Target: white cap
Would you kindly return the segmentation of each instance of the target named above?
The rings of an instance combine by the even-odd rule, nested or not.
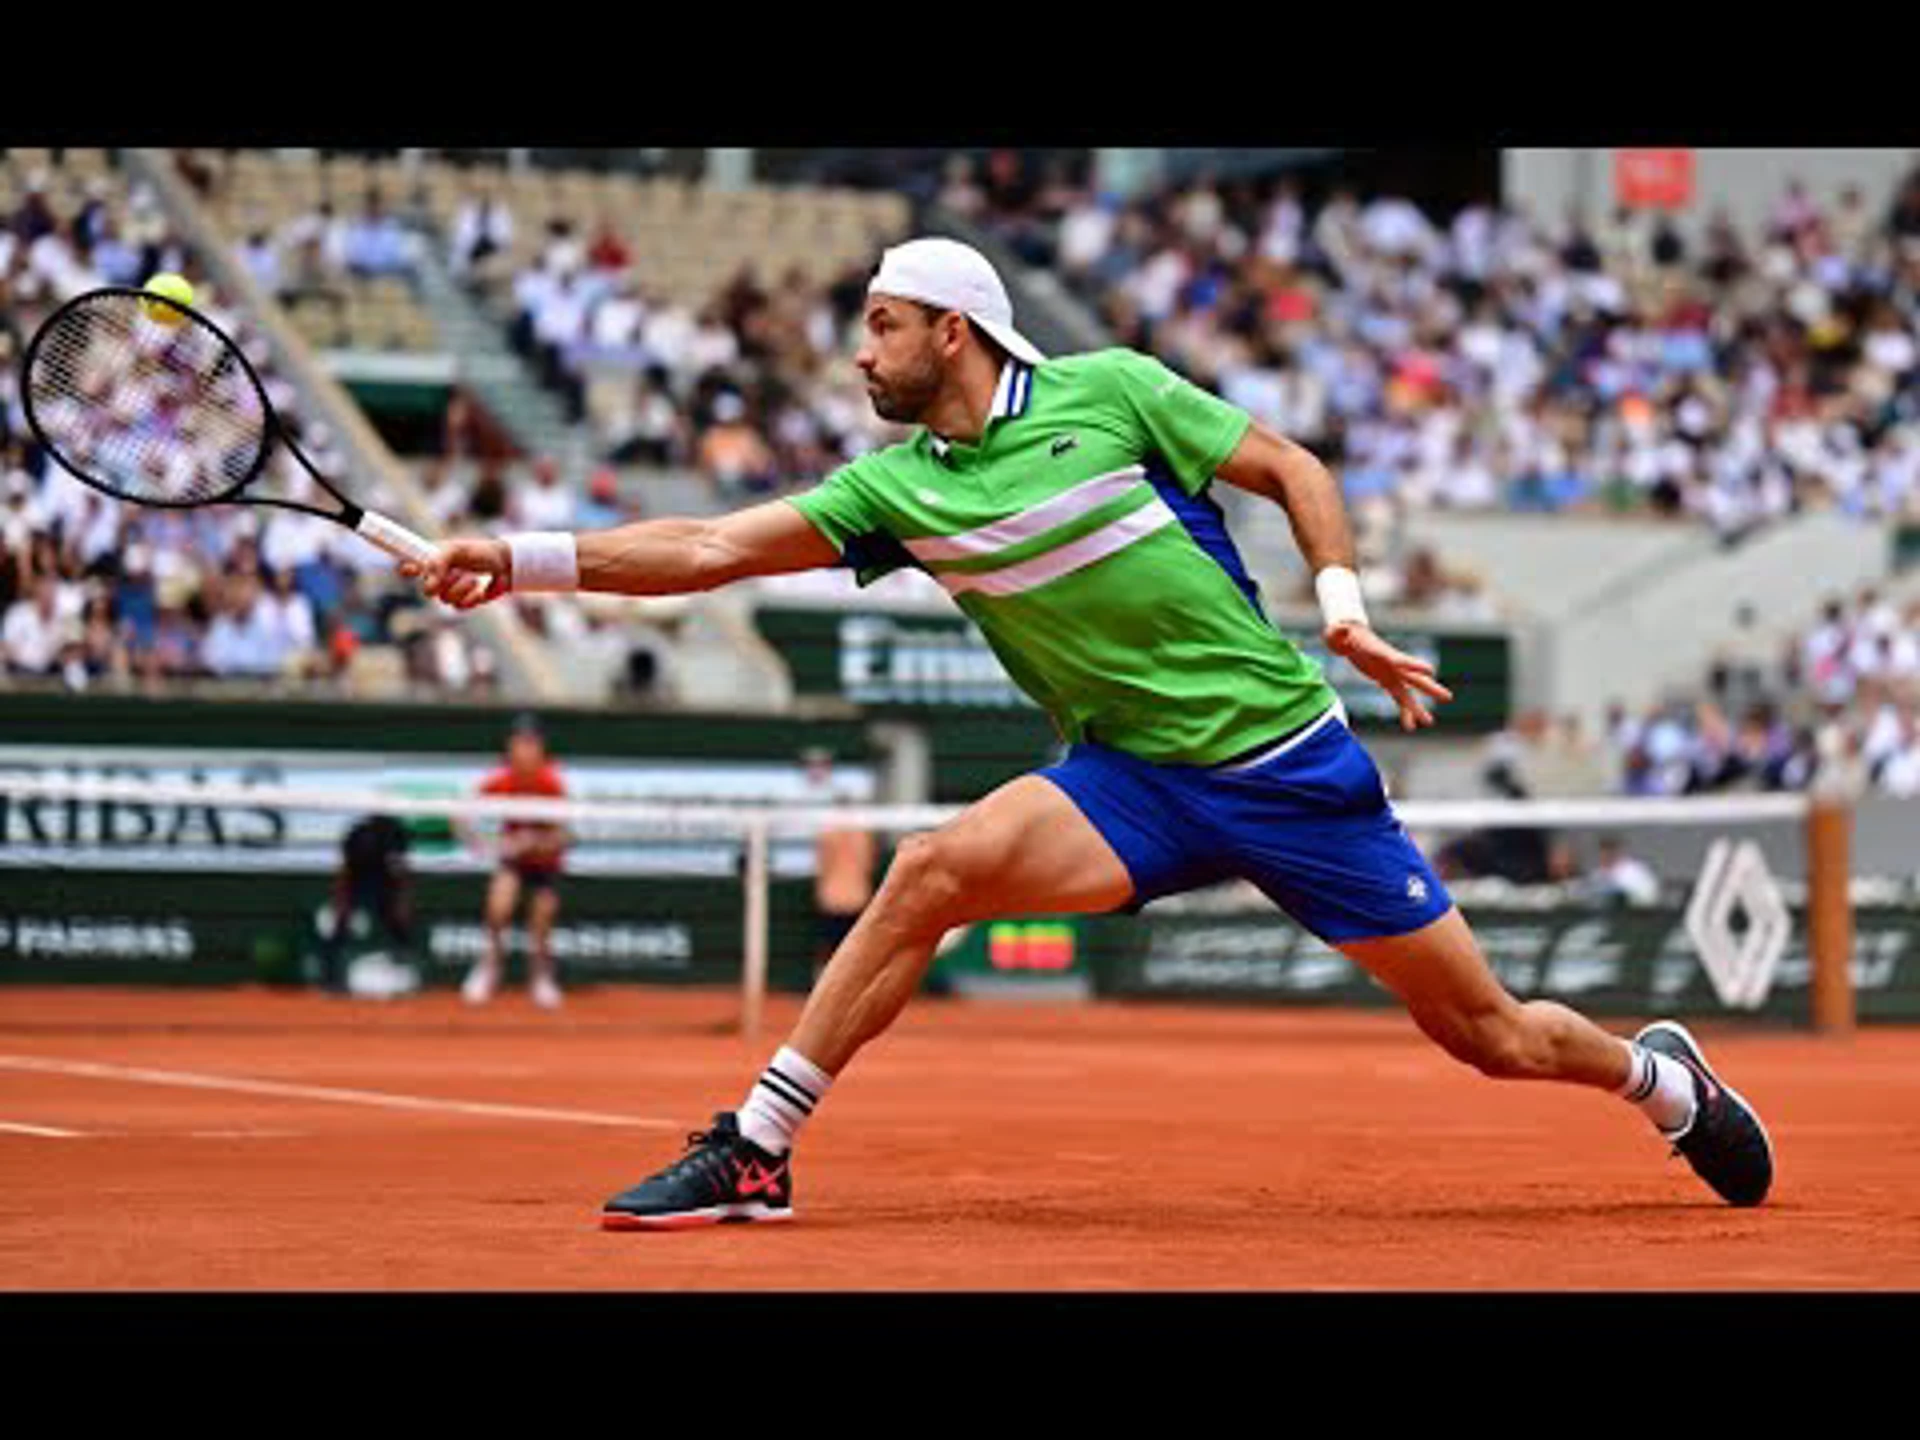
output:
[[[991,263],[975,248],[949,238],[931,237],[911,240],[886,250],[868,293],[908,299],[962,312],[1012,355],[1029,364],[1040,364],[1046,357],[1014,327],[1011,305],[1004,285]]]

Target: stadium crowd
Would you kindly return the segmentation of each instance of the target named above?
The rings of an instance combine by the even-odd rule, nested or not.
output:
[[[1760,635],[1750,607],[1743,607],[1695,697],[1673,697],[1637,708],[1615,701],[1607,710],[1599,738],[1588,737],[1573,715],[1553,721],[1536,712],[1523,713],[1488,743],[1481,778],[1488,792],[1515,798],[1556,798],[1607,792],[1645,796],[1805,789],[1819,779],[1859,793],[1920,796],[1920,597],[1898,605],[1877,586],[1866,586],[1851,601],[1835,596],[1824,603],[1814,625],[1777,646]]]
[[[1556,233],[1516,208],[1472,204],[1441,225],[1404,198],[1336,190],[1312,210],[1293,177],[1219,183],[1205,177],[1127,202],[1073,182],[1064,166],[1028,178],[1011,150],[981,166],[955,156],[940,197],[943,205],[990,228],[1029,261],[1055,266],[1125,343],[1151,350],[1336,463],[1355,506],[1592,510],[1695,517],[1729,539],[1803,505],[1834,505],[1858,515],[1920,515],[1920,169],[1881,214],[1853,187],[1826,203],[1789,181],[1761,234],[1743,234],[1721,213],[1692,241],[1660,213],[1619,209],[1596,225],[1570,215]]]
[[[434,690],[483,690],[495,683],[492,655],[454,630],[447,639],[425,622],[417,593],[397,583],[385,556],[323,519],[283,511],[233,507],[180,511],[144,509],[105,499],[62,471],[29,431],[19,392],[19,357],[38,324],[67,297],[104,284],[136,284],[160,270],[183,272],[195,285],[197,306],[236,339],[262,376],[270,398],[305,452],[325,474],[339,474],[344,455],[323,423],[304,414],[297,391],[274,371],[266,345],[246,316],[233,309],[172,226],[152,190],[107,167],[81,180],[54,163],[36,163],[17,175],[9,154],[6,175],[20,187],[18,203],[0,217],[0,674],[54,679],[76,689],[105,682],[156,689],[192,679],[342,686],[364,647],[397,647],[407,680]],[[298,499],[313,487],[294,464],[281,457],[267,485]]]
[[[856,373],[844,362],[864,299],[867,270],[856,265],[819,279],[796,266],[773,278],[745,266],[705,305],[695,308],[663,296],[646,281],[646,261],[611,228],[584,235],[568,219],[552,220],[534,262],[512,277],[511,342],[566,404],[571,420],[590,424],[601,457],[613,462],[696,468],[724,503],[763,496],[813,482],[847,460],[905,434],[875,417]],[[476,195],[456,215],[449,260],[456,273],[471,273],[481,257],[508,242],[514,221],[502,201]]]
[[[1828,598],[1814,624],[1777,651],[1760,641],[1744,611],[1707,677],[1703,698],[1690,708],[1666,707],[1638,717],[1619,711],[1611,724],[1628,792],[1662,794],[1731,788],[1802,789],[1818,774],[1848,789],[1920,796],[1920,597],[1899,605],[1876,586],[1866,586],[1852,600]]]

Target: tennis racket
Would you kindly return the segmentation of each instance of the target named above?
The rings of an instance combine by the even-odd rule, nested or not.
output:
[[[272,406],[257,372],[231,338],[198,311],[152,292],[109,286],[75,296],[50,315],[31,338],[23,358],[22,404],[30,430],[64,470],[99,492],[142,505],[177,509],[224,503],[266,505],[332,519],[395,557],[424,562],[435,554],[435,546],[400,523],[354,503],[301,452]],[[340,508],[334,510],[251,490],[265,470],[277,439]]]

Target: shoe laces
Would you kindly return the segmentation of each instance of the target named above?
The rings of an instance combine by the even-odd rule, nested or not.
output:
[[[663,1178],[677,1178],[699,1173],[710,1174],[720,1170],[724,1175],[722,1156],[735,1134],[715,1126],[707,1130],[689,1132],[686,1138],[687,1153],[670,1167]]]

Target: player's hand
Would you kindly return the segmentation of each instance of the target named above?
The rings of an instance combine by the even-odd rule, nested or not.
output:
[[[1328,628],[1323,635],[1328,646],[1395,699],[1403,729],[1410,731],[1435,723],[1422,695],[1443,702],[1453,699],[1451,691],[1437,680],[1431,663],[1401,651],[1384,640],[1368,626],[1348,621]]]
[[[505,541],[487,538],[445,540],[436,546],[435,556],[424,565],[414,561],[402,561],[398,567],[403,578],[420,579],[426,595],[462,611],[503,597],[511,588],[511,553]]]

